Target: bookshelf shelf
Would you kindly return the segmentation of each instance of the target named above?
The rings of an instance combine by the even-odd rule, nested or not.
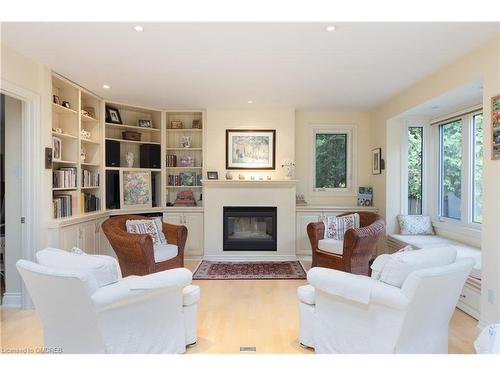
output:
[[[99,186],[84,186],[86,187],[81,187],[82,191],[83,190],[99,189],[101,187]]]
[[[53,163],[60,164],[77,164],[77,162],[76,161],[60,160],[53,160]]]
[[[167,190],[170,189],[188,189],[186,188],[200,189],[203,187],[201,186],[167,186]]]
[[[52,103],[53,112],[60,114],[72,115],[76,115],[77,113],[75,110],[64,107],[61,105],[54,103]]]
[[[159,145],[162,143],[158,142],[142,141],[137,141],[129,140],[114,138],[106,137],[106,140],[117,141],[123,143],[143,144],[154,144]]]
[[[195,129],[191,128],[181,129],[173,129],[167,128],[166,131],[169,132],[201,132],[204,130],[202,129]]]
[[[94,123],[98,123],[99,121],[98,119],[85,115],[82,114],[81,117],[81,121],[85,123],[89,123],[87,122]]]
[[[68,139],[72,139],[76,140],[77,138],[76,136],[69,134],[65,133],[61,133],[55,132],[53,130],[52,135],[56,137]]]
[[[173,170],[194,170],[192,169],[200,170],[203,168],[201,167],[195,167],[197,166],[193,167],[168,167],[167,165],[166,169]]]
[[[147,132],[161,132],[161,129],[153,128],[146,128],[132,125],[120,124],[106,123],[106,127],[110,128],[127,130],[128,129],[132,129],[136,131]]]
[[[198,148],[186,147],[187,148],[179,147],[176,147],[172,148],[166,148],[167,151],[200,151],[204,150],[202,148]]]
[[[90,139],[83,139],[82,137],[81,142],[85,143],[94,144],[100,145],[100,143],[101,142]]]
[[[76,187],[67,187],[63,188],[52,188],[53,191],[73,191],[79,189]]]

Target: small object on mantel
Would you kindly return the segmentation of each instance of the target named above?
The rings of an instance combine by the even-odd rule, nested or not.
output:
[[[255,180],[255,176],[252,175],[251,178],[252,182],[253,181]]]
[[[269,174],[267,177],[267,180],[271,181],[269,180],[271,180],[271,176]]]
[[[300,194],[300,193],[296,195],[296,205],[298,205],[302,206],[307,205],[307,202],[305,200],[304,194]]]
[[[240,173],[238,176],[239,180],[245,180],[245,176],[244,175]]]
[[[259,180],[262,181],[263,181],[263,176],[259,176]]]
[[[226,179],[228,180],[232,180],[233,178],[232,173],[228,171],[226,173]]]

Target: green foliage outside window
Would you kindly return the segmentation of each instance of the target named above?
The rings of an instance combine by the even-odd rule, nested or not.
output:
[[[321,134],[316,134],[315,142],[316,150],[316,167],[315,174],[316,172],[315,188],[345,188],[347,185],[347,162],[346,158],[347,152],[347,134],[340,134],[325,133]]]

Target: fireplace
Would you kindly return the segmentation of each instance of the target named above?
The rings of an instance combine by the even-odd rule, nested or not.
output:
[[[276,207],[253,207],[225,206],[223,209],[223,251],[277,251],[277,211]]]

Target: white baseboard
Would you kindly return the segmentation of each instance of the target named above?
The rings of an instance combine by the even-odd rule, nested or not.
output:
[[[202,260],[215,261],[293,261],[297,260],[297,255],[261,255],[255,254],[257,255],[205,255]]]
[[[2,307],[15,308],[21,308],[22,304],[22,297],[21,293],[5,293],[1,302],[2,302]]]

